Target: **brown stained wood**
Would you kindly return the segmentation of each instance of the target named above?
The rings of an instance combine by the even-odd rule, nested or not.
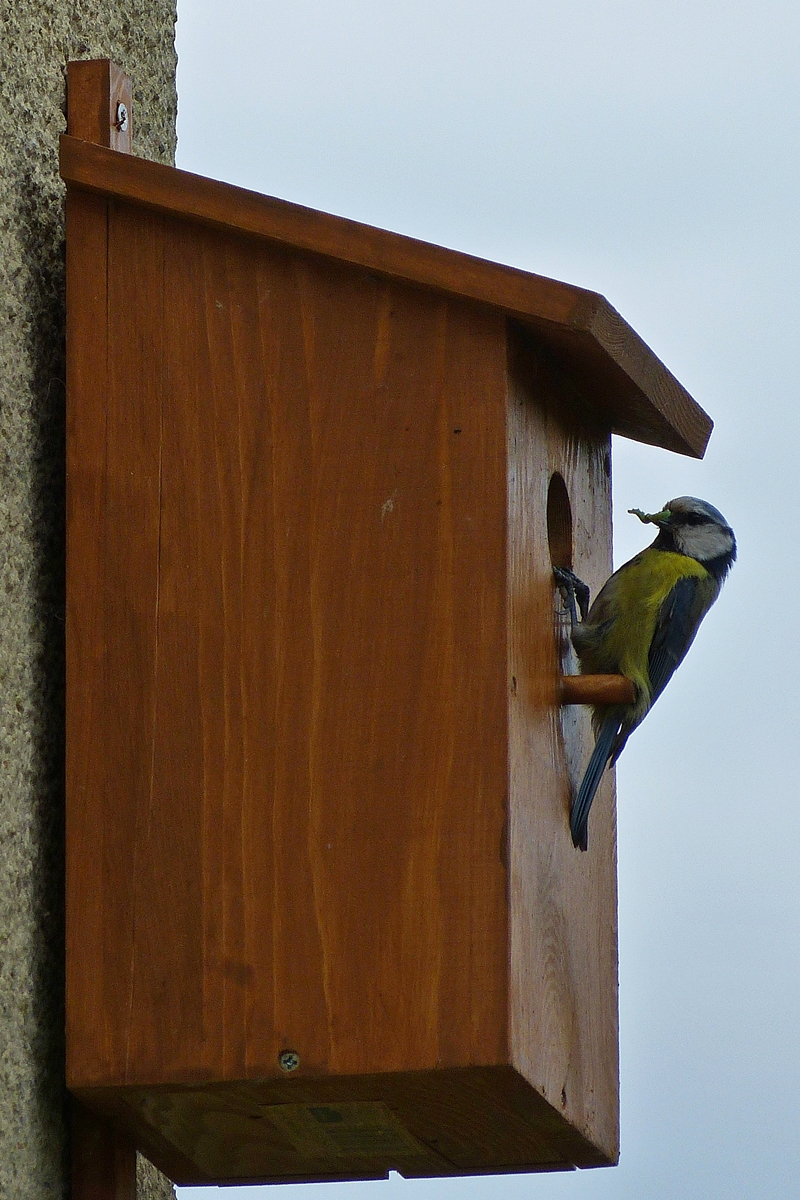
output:
[[[615,1162],[618,1150],[614,776],[606,775],[593,810],[589,854],[576,853],[568,833],[570,791],[592,748],[588,711],[562,704],[562,678],[576,671],[551,572],[555,551],[596,589],[610,572],[609,410],[586,396],[593,377],[611,394],[622,369],[598,346],[590,294],[209,183],[219,220],[99,194],[68,186],[68,507],[67,1002],[68,1086],[176,1180],[190,1182],[379,1177],[394,1168],[411,1175],[563,1169]],[[309,1108],[354,1104],[353,1152],[308,1132]],[[536,336],[505,319],[510,307],[468,297],[487,284],[539,297]],[[564,480],[566,529],[547,528],[548,488],[554,471]],[[258,238],[236,231],[243,214],[275,226]],[[616,414],[635,425],[637,403],[622,389]],[[300,1055],[299,1071],[286,1076],[277,1060],[288,1047]],[[660,435],[656,407],[640,426]],[[616,325],[607,336],[636,357]]]
[[[98,291],[89,312],[71,309],[68,321],[68,354],[86,378],[71,376],[71,397],[93,395],[93,405],[67,403],[80,427],[71,427],[68,457],[68,687],[70,694],[67,821],[71,829],[67,868],[81,882],[68,889],[67,926],[73,971],[68,973],[68,1004],[83,1035],[103,1013],[103,1036],[83,1045],[80,1037],[69,1042],[67,1075],[76,1065],[88,1077],[107,1068],[110,1055],[123,1071],[130,1050],[127,1038],[119,1040],[119,1013],[129,1012],[135,1001],[136,889],[141,867],[140,842],[151,821],[152,751],[157,653],[160,456],[160,364],[152,338],[128,324],[121,338],[106,323],[106,310],[126,311],[127,288],[109,272],[107,295]],[[127,282],[133,292],[140,267],[151,270],[153,249],[148,239],[150,221],[144,220],[144,256],[126,258],[128,246],[119,246],[111,236],[93,250],[103,254],[103,280],[108,264],[124,260]],[[104,969],[98,972],[85,953],[88,923],[94,945],[115,948],[103,953]],[[103,889],[112,880],[114,903],[105,903]],[[78,286],[68,258],[68,289]],[[135,803],[122,803],[123,793],[133,798]],[[128,395],[119,383],[129,379]]]
[[[75,138],[126,154],[132,154],[132,114],[133,80],[110,59],[70,61],[67,65],[67,97],[68,103],[67,120],[68,134]],[[124,105],[128,121],[121,122],[120,105]]]
[[[105,537],[108,521],[108,498],[105,400],[108,394],[107,365],[107,204],[100,197],[76,194],[67,197],[67,593],[66,616],[67,672],[67,824],[72,834],[67,841],[67,904],[66,921],[67,959],[72,965],[67,978],[67,1054],[84,1028],[94,1028],[83,1066],[87,1073],[102,1072],[109,1048],[103,973],[98,973],[83,953],[87,943],[100,947],[121,932],[108,922],[119,920],[124,928],[129,920],[123,888],[111,913],[103,903],[102,880],[84,850],[101,831],[97,806],[106,788],[106,764],[102,757],[88,752],[86,731],[101,737],[105,697],[96,681],[104,678],[106,561]],[[114,841],[116,822],[106,831],[110,841]],[[84,396],[95,395],[98,402],[86,406]]]
[[[82,751],[97,783],[80,867],[105,896],[107,940],[83,947],[82,961],[101,964],[88,979],[76,954],[70,992],[80,1013],[99,988],[110,1029],[104,1069],[120,1082],[275,1075],[279,1050],[292,1045],[310,1069],[348,1073],[492,1062],[505,1055],[505,871],[500,857],[506,780],[503,598],[491,566],[504,556],[504,432],[485,415],[505,402],[504,324],[497,316],[266,246],[253,272],[253,245],[110,206],[109,303],[131,319],[110,328],[110,393],[102,399],[107,474],[103,577],[92,587],[104,605],[92,638],[106,649],[94,716],[103,732]],[[85,1018],[71,1045],[71,1086],[99,1082],[93,1023]],[[81,911],[87,938],[99,938],[92,913]],[[127,863],[111,852],[117,838],[129,847]]]
[[[644,342],[610,306],[606,305],[592,322],[592,332],[549,326],[546,331],[529,320],[516,322],[518,329],[537,345],[539,354],[547,355],[565,385],[564,402],[573,406],[587,426],[594,426],[599,435],[608,431],[679,453],[702,457],[713,427],[710,418],[682,388],[676,389],[674,378]],[[610,329],[620,333],[606,345],[604,340]],[[647,403],[642,403],[642,394],[647,395]]]
[[[523,322],[577,374],[584,404],[612,431],[701,458],[713,427],[709,418],[646,345],[603,297],[593,292],[224,184],[159,164],[115,155],[112,151],[64,135],[61,142],[61,174],[68,184],[170,212],[186,214],[197,220],[319,254],[492,307]]]
[[[508,1066],[379,1075],[211,1084],[204,1087],[93,1089],[90,1100],[122,1129],[136,1135],[144,1152],[178,1184],[311,1181],[381,1178],[398,1169],[406,1178],[558,1170],[605,1165],[606,1160]],[[308,1107],[324,1115],[327,1106],[363,1105],[365,1125],[383,1123],[397,1134],[382,1152],[380,1139],[371,1151],[320,1155],[312,1139],[286,1133]]]
[[[711,419],[682,386],[675,387],[675,378],[668,369],[611,305],[606,304],[597,307],[593,314],[590,333],[593,344],[580,366],[586,374],[597,364],[614,365],[607,392],[599,380],[589,385],[589,400],[595,391],[605,391],[602,403],[614,405],[613,431],[633,439],[660,446],[678,453],[688,453],[702,459],[713,427]],[[638,402],[637,391],[645,393],[651,401],[649,412]]]
[[[517,417],[507,410],[506,326],[498,315],[326,261],[76,193],[70,196],[70,747],[68,763],[68,1077],[70,1088],[110,1115],[175,1179],[374,1176],[374,1162],[276,1159],[248,1116],[202,1114],[202,1088],[269,1080],[275,1104],[289,1085],[277,1064],[280,1050],[297,1049],[302,1065],[287,1094],[389,1104],[429,1149],[408,1174],[556,1167],[613,1160],[616,1112],[607,965],[570,905],[604,913],[613,939],[613,843],[599,844],[600,886],[558,881],[546,846],[568,838],[568,801],[550,743],[558,671],[545,635],[534,687],[524,639],[511,654],[512,692],[538,696],[523,748],[514,721],[510,833],[506,813],[508,770],[506,628],[532,619],[531,593],[552,631],[552,594],[537,593],[540,563],[512,581],[507,608],[503,563],[546,550],[546,473],[525,437],[512,449]],[[605,520],[605,451],[566,433],[549,373],[523,378],[545,405],[544,445],[571,492],[576,569],[591,581],[608,570],[606,533],[590,552],[586,531]],[[180,1126],[153,1131],[150,1101],[176,1085],[202,1087],[191,1102],[169,1101]],[[441,1099],[425,1124],[392,1081],[410,1071]],[[466,1071],[481,1067],[496,1081],[452,1124],[442,1114],[460,1105]],[[537,473],[523,511],[506,497],[507,470]],[[528,1113],[515,1143],[506,1106]],[[121,1098],[138,1087],[144,1107],[126,1108]],[[544,911],[520,874],[543,890]],[[563,965],[586,952],[572,980]],[[543,810],[527,811],[531,785]]]
[[[136,1200],[136,1153],[133,1143],[105,1120],[73,1100],[71,1107],[70,1133],[71,1137],[71,1200]]]
[[[576,675],[562,677],[560,684],[560,702],[565,705],[630,704],[635,701],[635,690],[632,681],[623,676],[613,675]]]
[[[593,743],[588,710],[559,707],[559,631],[554,622],[552,569],[547,534],[547,492],[554,471],[566,482],[573,519],[573,569],[595,591],[611,573],[610,449],[607,439],[592,439],[566,418],[562,378],[527,348],[511,345],[509,399],[509,586],[510,762],[511,1062],[544,1098],[613,1162],[618,1154],[618,1054],[615,818],[613,773],[607,772],[596,799],[587,855],[574,850],[569,831],[570,788],[588,759]]]

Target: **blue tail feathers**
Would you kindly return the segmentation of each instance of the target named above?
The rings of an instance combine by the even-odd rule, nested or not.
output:
[[[588,846],[588,820],[589,812],[603,773],[611,755],[614,741],[622,723],[619,716],[610,714],[603,723],[597,735],[593,752],[571,810],[570,825],[574,845],[582,850],[586,850]]]

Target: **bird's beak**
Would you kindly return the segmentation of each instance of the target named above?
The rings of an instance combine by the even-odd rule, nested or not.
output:
[[[669,523],[672,513],[666,508],[655,514],[647,514],[636,508],[627,511],[632,514],[637,516],[643,523],[652,523],[662,528]]]

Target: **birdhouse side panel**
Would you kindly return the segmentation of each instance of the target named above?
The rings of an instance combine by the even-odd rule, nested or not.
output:
[[[582,1163],[615,1161],[618,1151],[618,1064],[616,831],[613,771],[607,772],[593,810],[588,853],[574,849],[569,830],[570,798],[593,746],[589,709],[561,707],[558,686],[560,674],[578,670],[569,641],[569,622],[553,582],[552,565],[571,566],[595,594],[611,570],[610,438],[581,421],[579,400],[551,360],[530,348],[512,353],[509,398],[509,620],[510,736],[511,994],[512,1062],[552,1107],[598,1149]]]

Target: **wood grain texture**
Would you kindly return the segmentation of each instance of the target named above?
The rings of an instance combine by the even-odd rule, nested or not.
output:
[[[147,1155],[180,1184],[313,1181],[386,1177],[389,1170],[398,1170],[406,1177],[417,1177],[562,1170],[603,1165],[607,1160],[528,1085],[518,1072],[504,1066],[283,1081],[253,1081],[178,1088],[91,1089],[85,1099],[106,1112],[120,1128],[137,1137]],[[289,1137],[280,1110],[286,1106],[336,1106],[356,1103],[387,1110],[411,1143],[382,1151],[379,1142],[371,1152],[321,1156],[309,1142]]]
[[[74,194],[67,197],[67,546],[66,621],[67,689],[66,771],[70,782],[67,791],[67,826],[72,832],[67,841],[66,876],[67,896],[82,895],[83,921],[76,927],[67,901],[66,954],[74,969],[67,981],[67,1039],[72,1022],[94,1021],[100,1056],[107,1047],[101,975],[82,956],[86,937],[99,947],[114,930],[109,930],[98,874],[78,851],[93,823],[92,803],[105,789],[103,756],[87,760],[80,750],[86,732],[98,727],[103,688],[96,685],[104,672],[104,589],[105,585],[104,536],[107,521],[106,450],[104,399],[107,393],[107,202],[95,196]],[[83,397],[97,394],[98,402],[87,406]]]
[[[197,220],[266,238],[487,305],[523,321],[577,374],[589,405],[610,430],[696,457],[703,456],[713,423],[669,371],[607,301],[596,293],[197,176],[155,163],[115,155],[112,151],[65,136],[61,143],[61,175],[70,184],[168,212],[189,214]]]
[[[570,495],[572,565],[595,589],[610,567],[609,435],[566,368],[494,309],[303,250],[70,187],[68,191],[68,448],[67,1071],[70,1090],[108,1117],[169,1176],[182,1182],[378,1177],[391,1168],[418,1175],[598,1166],[617,1157],[616,910],[613,786],[608,778],[595,803],[589,855],[575,853],[568,834],[569,778],[591,744],[586,713],[560,706],[561,651],[547,534],[547,485],[558,470]],[[285,1132],[310,1117],[263,1110],[338,1104],[385,1106],[389,1150],[315,1155]],[[277,1058],[288,1047],[300,1054],[300,1070],[286,1077]]]
[[[68,894],[82,893],[88,902],[87,913],[97,945],[120,934],[108,918],[129,921],[130,911],[124,892],[115,914],[109,911],[96,887],[98,875],[86,871],[86,859],[76,851],[76,840],[86,836],[86,818],[93,816],[91,798],[103,790],[104,763],[97,761],[88,770],[75,751],[86,731],[99,728],[98,691],[86,683],[103,672],[102,587],[108,568],[104,535],[106,519],[113,514],[107,469],[109,453],[102,401],[109,391],[108,330],[108,202],[102,197],[71,193],[66,202],[68,346],[67,469],[67,523],[73,534],[69,537],[67,600],[67,770],[72,779],[67,820],[74,832],[67,845],[66,882]],[[71,1193],[73,1200],[136,1200],[136,1142],[73,1100],[70,1125]],[[68,63],[68,128],[70,133],[125,153],[132,150],[132,80],[110,60]],[[108,1030],[101,1018],[106,1009],[101,974],[94,975],[83,960],[84,931],[68,915],[66,958],[79,965],[80,984],[68,981],[68,1031],[85,1019],[97,1021],[98,1045],[108,1047]],[[96,388],[100,405],[88,406],[71,401]],[[120,865],[120,843],[109,837],[109,851]],[[117,123],[118,104],[125,104],[127,116],[124,130]],[[74,536],[77,523],[82,536]]]
[[[68,132],[70,136],[120,153],[131,154],[133,142],[133,81],[119,66],[109,59],[74,60],[67,63]],[[121,128],[118,119],[118,104],[123,104],[127,112],[126,128]]]
[[[613,773],[607,773],[596,798],[588,854],[576,852],[569,833],[570,780],[589,758],[593,741],[588,710],[559,708],[560,636],[554,620],[554,588],[546,525],[547,489],[554,471],[566,482],[573,519],[573,567],[594,593],[611,571],[610,447],[607,439],[586,437],[562,379],[524,345],[512,345],[509,390],[509,576],[510,774],[511,1062],[545,1099],[614,1162],[618,1154],[618,1049],[615,815]]]
[[[265,247],[254,271],[252,246],[112,204],[108,237],[109,306],[131,319],[110,323],[102,453],[103,505],[86,548],[74,487],[72,540],[92,564],[92,579],[71,575],[73,592],[92,589],[92,629],[74,642],[73,679],[79,681],[99,653],[91,700],[92,740],[75,735],[70,779],[81,786],[73,874],[91,879],[70,917],[84,952],[72,954],[70,1083],[122,1082],[234,1078],[277,1073],[277,1052],[291,1044],[310,1069],[347,1073],[495,1061],[505,1053],[505,872],[500,857],[506,781],[503,593],[491,564],[504,559],[504,425],[486,414],[504,403],[504,329],[500,318],[321,262]],[[101,991],[109,1041],[101,1046],[89,1010]],[[112,931],[83,902],[100,892]]]

